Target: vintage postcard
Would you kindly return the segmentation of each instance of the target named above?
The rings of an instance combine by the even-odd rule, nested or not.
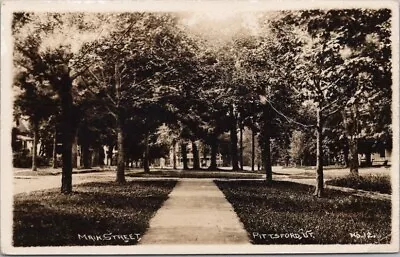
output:
[[[241,254],[296,253],[383,253],[399,251],[399,3],[395,1],[88,1],[9,1],[1,3],[1,249],[3,254]]]

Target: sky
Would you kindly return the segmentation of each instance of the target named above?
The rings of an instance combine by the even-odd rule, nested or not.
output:
[[[188,30],[202,37],[215,44],[223,44],[230,40],[236,35],[251,36],[257,36],[260,32],[259,18],[265,14],[254,12],[244,12],[229,10],[225,11],[221,10],[213,10],[215,11],[201,12],[193,12],[182,14],[182,24],[186,26]]]

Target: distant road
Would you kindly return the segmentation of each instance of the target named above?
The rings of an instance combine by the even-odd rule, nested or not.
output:
[[[16,172],[13,181],[14,187],[13,192],[14,194],[27,193],[34,191],[61,187],[61,175],[38,175],[34,176],[30,175],[26,175],[26,173]],[[315,170],[300,168],[286,168],[275,166],[273,168],[273,176],[275,180],[286,180],[314,185],[315,181]],[[115,171],[100,171],[98,172],[73,174],[73,185],[91,182],[110,182],[115,180]],[[363,168],[359,169],[359,174],[363,176],[372,175],[389,175],[390,177],[391,168],[377,167],[372,168]],[[327,180],[336,177],[342,177],[350,174],[349,169],[326,169],[324,172],[324,179]],[[131,177],[126,180],[152,180],[157,179],[157,177],[149,178],[142,177],[134,178]],[[163,180],[167,178],[159,178]]]
[[[14,186],[13,192],[14,194],[25,193],[29,193],[33,191],[55,188],[61,188],[61,175],[54,175],[32,176],[20,176],[16,175],[13,182]],[[102,172],[75,174],[73,174],[72,181],[73,185],[91,182],[98,182],[115,181],[115,171],[102,171]]]

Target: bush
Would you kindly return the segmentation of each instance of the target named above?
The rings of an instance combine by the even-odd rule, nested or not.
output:
[[[30,155],[28,150],[24,150],[20,152],[18,152],[13,154],[13,166],[19,168],[28,168],[32,167],[32,156]]]
[[[360,189],[362,190],[378,192],[387,194],[391,194],[391,182],[389,176],[374,175],[364,176],[360,176],[348,175],[348,176],[327,181],[326,184],[336,186],[347,187],[355,189]]]
[[[13,166],[17,168],[31,168],[32,166],[32,156],[28,150],[24,150],[20,152],[18,152],[13,154]],[[50,164],[51,158],[44,156],[37,156],[36,160],[36,164],[38,167],[49,166]]]
[[[51,160],[51,158],[44,156],[37,156],[36,162],[38,167],[49,166],[50,166]]]

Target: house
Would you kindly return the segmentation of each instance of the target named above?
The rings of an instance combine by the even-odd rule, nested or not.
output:
[[[211,162],[211,155],[207,154],[206,157],[199,149],[199,155],[200,167],[202,168],[206,168],[210,166]],[[187,144],[187,157],[188,165],[189,167],[193,167],[194,161],[191,144]],[[177,162],[176,164],[179,168],[183,166],[183,159],[180,150],[177,146],[175,150],[176,152],[175,154]],[[169,159],[166,161],[166,165],[172,167],[174,158],[173,147],[171,147],[169,154]],[[216,159],[217,165],[219,167],[223,165],[223,161],[222,156],[219,152]]]
[[[28,120],[23,118],[20,118],[15,121],[14,122],[12,130],[12,148],[13,152],[21,152],[32,153],[33,147],[33,139],[30,135],[30,125]]]

